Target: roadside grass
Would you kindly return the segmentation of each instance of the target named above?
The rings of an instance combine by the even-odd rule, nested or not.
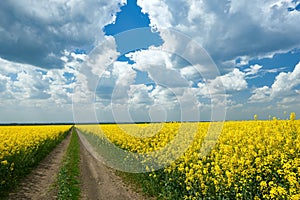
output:
[[[74,200],[79,199],[80,195],[80,191],[79,178],[80,170],[79,166],[80,160],[80,152],[79,139],[75,129],[73,127],[71,139],[65,156],[62,162],[62,166],[58,174],[58,179],[57,184],[58,190],[57,199],[62,200],[70,199]]]
[[[163,190],[161,185],[158,179],[150,175],[150,173],[132,173],[120,171],[115,168],[115,174],[117,175],[135,191],[142,194],[146,195],[147,198],[151,199],[155,198],[164,199],[159,197]],[[117,162],[118,167],[126,169],[126,167],[124,163],[117,161],[121,161],[125,159],[124,155],[120,155],[118,151],[116,151],[115,146],[111,142],[104,138],[99,138],[97,135],[79,130],[91,145],[97,153],[103,157],[108,166],[115,166]],[[143,166],[135,166],[137,170]],[[131,160],[130,157],[126,157],[127,160]],[[132,163],[136,163],[134,159]],[[104,158],[110,158],[107,160]]]
[[[122,178],[123,181],[129,185],[135,191],[143,194],[150,199],[164,199],[159,197],[162,192],[162,187],[157,179],[154,178],[149,176],[150,173],[131,173],[119,171],[116,171],[116,175],[117,175]]]
[[[57,138],[52,140],[48,139],[39,144],[36,148],[28,149],[22,149],[18,152],[6,159],[10,164],[5,166],[0,164],[0,179],[3,181],[0,184],[0,199],[7,199],[10,192],[16,192],[17,188],[20,183],[20,181],[33,171],[44,158],[60,143],[66,138],[70,131],[69,129],[68,131],[64,132]]]

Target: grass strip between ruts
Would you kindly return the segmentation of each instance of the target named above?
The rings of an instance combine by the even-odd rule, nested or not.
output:
[[[77,134],[75,130],[75,128],[73,128],[72,133],[71,140],[69,145],[61,167],[58,176],[58,197],[57,199],[65,200],[66,199],[79,199],[80,195],[80,185],[79,178],[80,170],[79,166],[80,160],[80,150],[79,139]]]

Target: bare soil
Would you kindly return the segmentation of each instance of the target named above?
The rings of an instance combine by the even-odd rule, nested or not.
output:
[[[60,167],[61,162],[65,153],[70,142],[70,138],[71,134],[68,134],[68,136],[50,152],[50,154],[46,156],[46,158],[42,160],[36,168],[22,180],[20,184],[17,188],[15,192],[9,194],[9,199],[13,200],[18,199],[31,199],[38,200],[42,199],[47,200],[56,199],[57,191],[55,187],[55,184]]]
[[[80,165],[81,174],[80,178],[81,182],[81,189],[82,199],[101,200],[139,200],[148,199],[141,194],[134,191],[129,186],[124,183],[120,177],[116,175],[114,170],[106,166],[100,161],[92,156],[92,155],[85,147],[84,142],[84,138],[81,138],[80,145],[81,158]]]
[[[109,168],[102,163],[99,159],[95,159],[85,147],[83,144],[84,141],[80,140],[80,175],[81,199],[86,200],[137,200],[150,199],[136,192],[122,181],[120,177],[116,175],[114,170]],[[9,194],[9,199],[26,199],[41,200],[39,199],[48,200],[57,199],[57,190],[55,185],[60,166],[64,155],[70,142],[70,133],[66,139],[61,142],[32,172],[22,180],[15,192]]]

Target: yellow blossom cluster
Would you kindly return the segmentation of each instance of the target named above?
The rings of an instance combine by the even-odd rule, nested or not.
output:
[[[280,120],[276,119],[267,121],[263,121],[256,119],[253,121],[234,121],[224,122],[221,134],[216,133],[215,137],[211,135],[207,138],[207,131],[211,125],[218,122],[207,123],[203,122],[197,123],[163,123],[139,125],[130,124],[122,125],[100,125],[100,128],[95,126],[80,126],[81,129],[99,136],[103,138],[105,137],[122,148],[134,152],[143,153],[154,152],[159,150],[170,144],[179,136],[180,143],[174,143],[178,148],[169,148],[175,152],[164,151],[168,154],[176,154],[176,149],[186,145],[186,141],[190,141],[188,136],[192,135],[193,139],[186,150],[170,164],[161,170],[149,172],[149,176],[160,185],[159,196],[164,196],[168,199],[286,199],[299,199],[300,193],[300,121],[295,119],[295,114],[291,114],[290,120]],[[213,149],[207,154],[203,155],[202,151],[204,146],[209,146]],[[185,132],[185,134],[179,134],[179,129]],[[167,157],[161,156],[162,161]]]
[[[24,175],[43,158],[65,137],[67,133],[71,126],[67,125],[57,126],[0,126],[0,193],[14,186],[18,179]]]

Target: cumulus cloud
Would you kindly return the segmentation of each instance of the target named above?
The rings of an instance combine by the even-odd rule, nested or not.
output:
[[[96,76],[100,77],[109,67],[116,60],[120,53],[116,51],[117,47],[114,37],[110,36],[105,36],[105,40],[100,44],[88,55],[88,59],[86,59],[86,63],[84,63],[83,70],[91,70],[92,73]]]
[[[7,87],[7,84],[9,81],[10,80],[9,77],[5,76],[1,74],[0,75],[0,93],[1,93],[5,91],[6,91]]]
[[[210,74],[205,72],[205,66],[193,66],[186,62],[182,62],[175,56],[156,47],[153,47],[149,49],[130,53],[125,55],[135,62],[134,68],[148,73],[150,78],[158,85],[153,90],[148,91],[149,95],[147,98],[153,99],[154,104],[158,104],[166,106],[168,108],[183,108],[190,111],[199,109],[201,107],[206,107],[210,108],[214,103],[214,106],[223,106],[227,103],[235,104],[235,102],[231,100],[226,100],[226,97],[230,98],[234,93],[247,89],[248,85],[246,81],[246,77],[258,73],[259,67],[255,66],[243,72],[236,68],[230,72],[223,75],[203,76],[204,75]],[[211,101],[207,101],[208,98]]]
[[[111,94],[111,99],[112,103],[118,103],[123,104],[123,103],[128,101],[128,92],[130,88],[130,87],[134,82],[136,75],[136,71],[134,70],[133,69],[131,65],[126,62],[116,62],[113,64],[112,75],[116,77],[116,81],[112,89]]]
[[[77,80],[75,87],[75,93],[73,97],[74,102],[79,102],[87,104],[91,103],[94,94],[96,93],[98,97],[110,100],[113,90],[116,79],[116,77],[111,74],[111,68],[119,54],[116,49],[116,45],[115,40],[112,36],[106,36],[104,41],[99,44],[90,54],[85,56],[83,62],[76,68],[77,72],[76,76]]]
[[[6,87],[2,87],[2,96],[4,101],[11,99],[24,102],[36,99],[47,99],[53,101],[55,101],[62,98],[62,96],[58,99],[57,95],[63,95],[63,99],[67,99],[70,104],[69,94],[74,85],[75,79],[74,74],[75,70],[67,66],[62,69],[57,69],[47,70],[29,65],[11,62],[6,60],[0,59],[0,69],[1,79],[3,80],[2,84],[5,83]],[[68,76],[65,74],[68,73]]]
[[[129,103],[134,107],[138,107],[142,106],[146,107],[153,104],[154,102],[150,95],[150,92],[153,88],[153,86],[148,86],[144,84],[137,84],[133,85],[130,85],[130,89],[128,93],[129,97]]]
[[[290,1],[280,0],[255,1],[250,3],[244,0],[218,1],[190,0],[166,1],[152,0],[137,0],[138,5],[142,7],[142,12],[149,13],[150,25],[163,40],[162,46],[130,52],[126,56],[132,61],[128,62],[115,61],[121,53],[116,51],[119,47],[113,36],[104,36],[102,28],[115,20],[115,14],[126,0],[111,1],[95,0],[82,1],[74,0],[52,1],[47,4],[36,0],[28,2],[14,0],[2,2],[0,10],[0,88],[1,99],[0,106],[2,110],[10,106],[22,107],[23,113],[31,112],[38,116],[37,108],[53,110],[53,114],[66,108],[65,116],[71,112],[72,99],[81,121],[94,120],[94,108],[98,108],[97,112],[111,120],[116,119],[120,121],[129,120],[150,119],[155,111],[161,113],[164,119],[179,119],[181,110],[186,118],[192,121],[199,109],[209,109],[213,107],[228,105],[232,108],[240,108],[241,104],[233,98],[242,91],[249,90],[247,81],[265,73],[278,73],[282,68],[264,69],[262,65],[254,64],[243,70],[236,68],[247,65],[252,58],[272,57],[275,52],[285,52],[300,46],[299,26],[294,23],[300,20],[300,13],[286,9],[298,7]],[[300,62],[292,72],[280,72],[272,85],[254,89],[249,99],[251,103],[271,101],[275,99],[282,105],[296,102],[299,95]],[[164,28],[171,28],[186,34],[185,37]],[[76,53],[75,49],[85,49],[87,52]],[[87,55],[91,47],[101,44]],[[221,72],[216,67],[211,59],[215,61]],[[149,79],[151,83],[141,83]]]
[[[17,0],[5,1],[1,3],[0,14],[0,44],[2,48],[0,50],[0,57],[7,60],[39,66],[43,68],[63,68],[63,63],[60,58],[65,50],[69,51],[78,48],[90,48],[90,46],[95,45],[103,39],[104,34],[101,30],[103,26],[114,21],[116,12],[119,10],[119,4],[125,3],[125,0],[113,1],[91,0],[87,1],[69,0],[44,2],[36,0],[31,1]]]
[[[246,89],[248,85],[245,79],[246,74],[240,71],[239,69],[235,68],[233,71],[227,74],[220,76],[219,76],[212,80],[208,80],[207,83],[201,83],[203,82],[198,83],[198,87],[200,88],[200,93],[206,96],[209,96],[213,94],[221,94],[230,93],[236,91],[240,91]]]
[[[22,64],[9,61],[4,59],[0,59],[0,81],[1,79],[0,87],[1,99],[0,106],[5,114],[0,117],[0,122],[27,122],[32,121],[42,122],[53,121],[51,122],[60,121],[72,121],[71,109],[73,89],[76,81],[76,71],[74,67],[80,63],[69,56],[69,63],[65,63],[64,68],[60,69],[53,69],[49,70],[26,64]],[[69,66],[71,62],[73,67]],[[47,116],[43,115],[47,112]],[[65,52],[67,56],[69,54]]]
[[[289,98],[286,96],[290,96],[297,95],[297,89],[293,89],[300,84],[300,63],[298,63],[292,72],[282,72],[277,75],[274,82],[271,86],[272,87],[265,86],[260,88],[256,88],[252,93],[252,95],[249,99],[250,102],[267,102],[272,100],[276,98],[282,99],[285,98]]]
[[[180,73],[182,77],[183,77],[188,81],[190,81],[190,84],[193,84],[195,80],[199,81],[200,80],[203,78],[197,69],[193,66],[187,66],[185,67],[180,69]]]
[[[255,64],[256,65],[252,65],[248,68],[243,71],[247,73],[244,75],[248,76],[251,76],[251,78],[255,78],[252,76],[255,75],[259,72],[262,67],[261,65]]]
[[[176,68],[175,70],[176,66],[172,58],[172,54],[166,52],[160,51],[161,50],[154,47],[148,50],[142,50],[131,53],[127,55],[131,60],[135,62],[135,68],[141,71],[147,72],[152,80],[157,84],[162,85],[168,87],[184,87],[188,86],[187,80],[183,78]]]
[[[262,86],[264,87],[254,89],[253,93],[252,91],[252,95],[249,99],[250,102],[261,102],[270,101],[270,99],[271,89],[267,86]]]
[[[247,56],[250,59],[254,57],[270,55],[283,50],[287,51],[300,46],[300,36],[293,33],[300,32],[300,27],[295,25],[295,22],[300,20],[300,12],[288,12],[287,8],[293,4],[292,2],[283,0],[279,1],[270,0],[266,1],[255,0],[250,3],[243,0],[220,1],[216,0],[208,1],[201,0],[157,1],[138,0],[138,5],[142,7],[142,11],[149,14],[151,25],[160,30],[171,27],[184,33],[197,40],[209,53],[218,65],[226,66],[226,61],[236,60],[234,59]],[[161,35],[163,39],[166,40],[165,35]]]
[[[288,73],[282,72],[275,78],[275,81],[271,87],[272,91],[272,96],[277,96],[287,92],[290,92],[291,90],[291,89],[300,84],[300,63],[298,63],[295,67],[293,71]]]
[[[150,14],[151,16],[150,20],[150,25],[154,28],[158,26],[160,29],[160,27],[169,28],[171,27],[171,22],[173,19],[173,17],[171,11],[170,12],[168,5],[164,2],[166,1],[153,0],[155,1],[138,1],[137,4],[142,7],[142,12],[146,13],[146,12]],[[157,9],[152,9],[155,7]]]

